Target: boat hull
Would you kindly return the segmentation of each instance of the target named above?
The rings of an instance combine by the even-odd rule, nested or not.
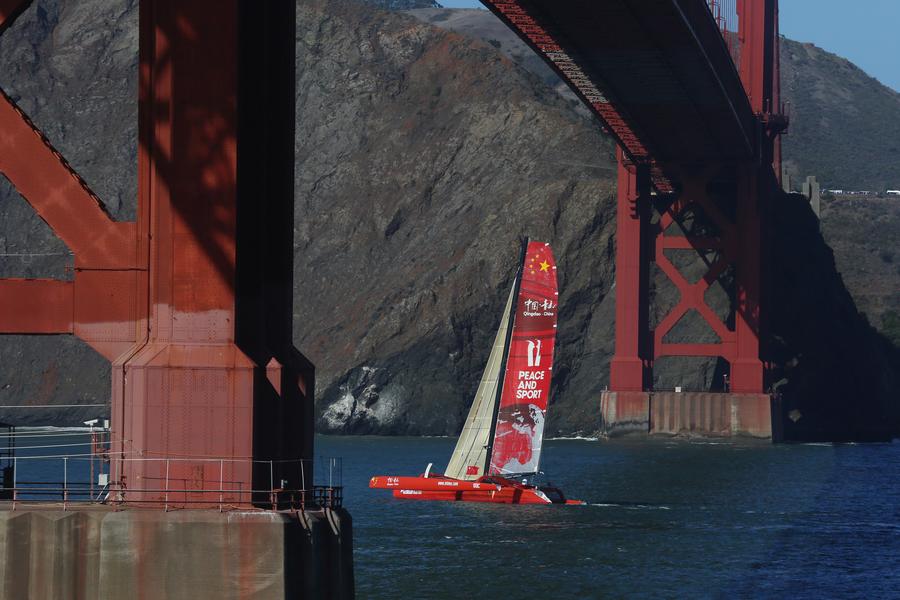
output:
[[[442,476],[414,477],[377,476],[371,479],[368,487],[376,489],[390,489],[396,499],[460,502],[469,502],[507,504],[584,504],[576,500],[567,500],[558,488],[533,486],[498,477],[484,477],[473,481],[459,480]]]
[[[521,490],[506,487],[496,491],[431,491],[412,489],[398,489],[393,491],[393,496],[399,499],[414,500],[493,503],[504,504],[553,504],[546,496],[536,494],[530,490]]]

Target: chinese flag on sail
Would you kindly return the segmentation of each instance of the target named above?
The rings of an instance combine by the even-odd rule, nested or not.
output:
[[[466,471],[466,475],[478,475],[479,469],[479,467],[475,465],[468,465]]]

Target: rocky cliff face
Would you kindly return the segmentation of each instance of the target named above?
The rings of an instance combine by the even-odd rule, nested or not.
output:
[[[615,195],[613,148],[594,122],[535,67],[493,42],[423,24],[412,16],[368,8],[348,0],[304,0],[298,3],[295,276],[295,343],[317,366],[318,425],[321,430],[346,433],[457,434],[479,379],[512,277],[520,235],[552,242],[559,264],[561,311],[549,432],[554,435],[592,432],[597,426],[597,397],[608,381],[608,363],[613,350]],[[39,0],[0,40],[0,86],[14,95],[120,219],[134,212],[136,31],[135,1]],[[87,348],[71,338],[0,338],[0,404],[106,400],[109,368]],[[3,245],[31,253],[38,249],[57,256],[5,260],[0,275],[65,276],[65,249],[8,186],[0,188]],[[703,361],[684,372],[677,363],[657,368],[657,384],[705,390],[712,384],[716,364]],[[785,356],[804,343],[802,327],[786,344]],[[819,239],[815,259],[828,267],[828,252]],[[656,290],[660,306],[672,301],[671,292]],[[23,421],[22,416],[0,411],[0,419]],[[49,413],[33,411],[28,418],[45,421]],[[59,412],[53,418],[75,421],[73,413]],[[828,293],[842,289],[833,275]],[[849,318],[847,331],[858,331],[858,322]],[[800,307],[799,324],[810,322]],[[881,399],[889,380],[876,389]]]
[[[828,196],[822,199],[821,214],[821,230],[826,241],[833,250],[836,265],[857,306],[871,324],[900,348],[900,198],[893,197],[881,198],[853,196]]]
[[[562,311],[557,379],[560,389],[571,386],[581,374],[577,398],[596,397],[606,379],[604,361],[611,348],[609,309],[603,305],[612,284],[613,188],[610,144],[593,124],[490,45],[423,25],[410,17],[361,9],[347,2],[302,3],[299,22],[326,22],[326,27],[303,28],[298,33],[297,259],[297,344],[318,366],[322,429],[349,432],[456,434],[480,376],[513,274],[520,235],[552,241],[560,260]],[[560,403],[575,403],[576,394],[559,394]],[[584,378],[585,367],[602,376]]]
[[[900,352],[861,315],[836,268],[834,253],[820,234],[820,224],[802,195],[786,195],[773,206],[769,242],[773,259],[769,282],[771,298],[769,360],[777,366],[772,380],[783,398],[784,432],[788,439],[831,440],[888,439],[900,430]]]

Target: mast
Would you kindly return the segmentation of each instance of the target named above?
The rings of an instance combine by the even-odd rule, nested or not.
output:
[[[513,303],[507,317],[508,323],[502,361],[500,367],[493,412],[494,416],[491,424],[485,458],[485,463],[482,469],[483,473],[488,475],[493,451],[493,442],[496,430],[497,418],[498,418],[510,347],[520,291],[523,271],[527,250],[529,243],[529,239],[526,235],[522,240],[520,255],[517,268],[513,294]]]

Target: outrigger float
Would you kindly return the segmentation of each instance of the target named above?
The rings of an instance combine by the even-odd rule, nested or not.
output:
[[[466,421],[445,473],[441,475],[431,473],[431,464],[421,476],[374,476],[369,483],[370,488],[392,490],[395,498],[405,499],[523,504],[584,504],[576,500],[567,500],[561,490],[552,486],[540,486],[526,483],[538,474],[542,440],[550,388],[557,321],[558,293],[555,261],[549,244],[525,240],[519,266],[488,361]]]

